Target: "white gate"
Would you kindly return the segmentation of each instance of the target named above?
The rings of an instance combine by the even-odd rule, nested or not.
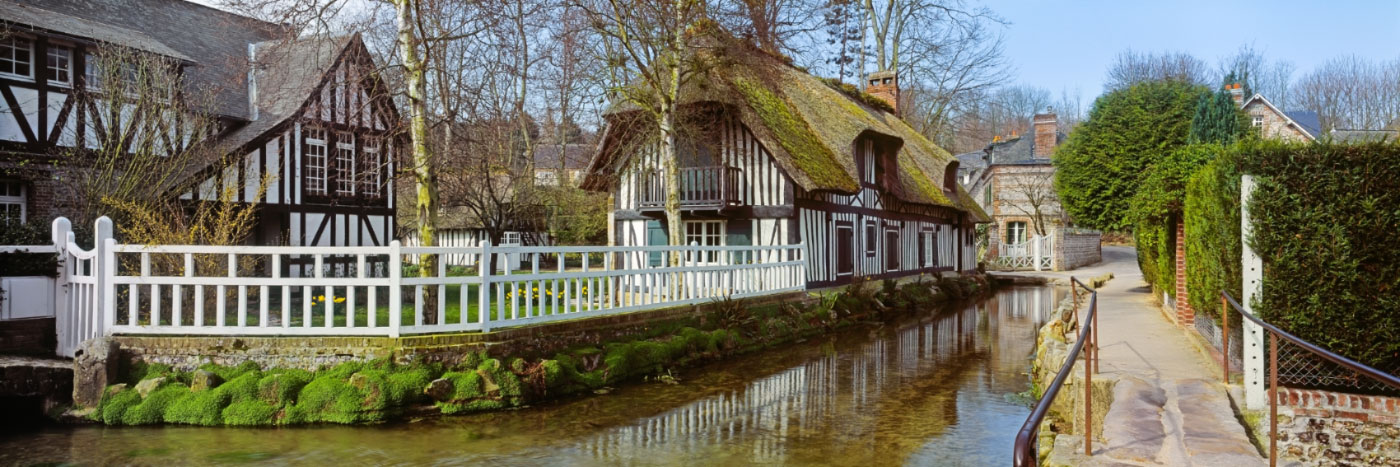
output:
[[[1053,236],[1046,235],[1034,237],[1022,243],[1016,244],[1006,244],[1001,246],[997,261],[1001,267],[1011,269],[1032,269],[1037,271],[1053,269]]]
[[[77,243],[69,220],[61,217],[53,221],[53,241],[59,254],[60,268],[55,291],[57,347],[56,353],[60,356],[73,358],[76,350],[84,341],[101,336],[108,323],[104,323],[101,304],[103,299],[103,256],[101,252],[106,240],[112,238],[113,224],[109,218],[101,217],[94,224],[95,241],[93,250],[84,250]]]

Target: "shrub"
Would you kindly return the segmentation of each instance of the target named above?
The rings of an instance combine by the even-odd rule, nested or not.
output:
[[[1187,185],[1184,211],[1187,284],[1190,304],[1198,315],[1203,314],[1219,319],[1219,291],[1226,290],[1239,299],[1242,289],[1240,211],[1240,158],[1238,148],[1231,148],[1206,165],[1192,176]]]
[[[44,276],[53,277],[57,276],[58,256],[54,254],[30,253],[0,253],[0,269],[4,276]],[[38,223],[26,223],[28,224],[6,225],[5,229],[0,229],[0,245],[52,245],[51,232],[51,226]]]
[[[1175,297],[1176,227],[1183,215],[1185,191],[1188,180],[1193,174],[1223,150],[1221,146],[1213,144],[1196,144],[1181,147],[1166,154],[1153,163],[1132,200],[1129,216],[1135,226],[1134,231],[1138,247],[1139,265],[1147,282]]]
[[[132,388],[126,388],[118,392],[113,392],[113,388],[109,387],[105,392],[93,414],[95,419],[110,425],[121,424],[126,411],[142,402],[140,395]]]
[[[126,410],[122,417],[122,423],[129,425],[139,425],[154,424],[163,422],[165,412],[169,406],[190,394],[189,388],[180,384],[168,384],[152,392],[138,404]]]
[[[1265,277],[1257,305],[1263,318],[1304,339],[1335,352],[1388,371],[1400,370],[1400,291],[1400,144],[1388,142],[1347,145],[1325,143],[1305,145],[1262,144],[1251,147],[1243,169],[1257,175],[1257,187],[1249,207],[1252,225],[1251,247],[1262,256]]]

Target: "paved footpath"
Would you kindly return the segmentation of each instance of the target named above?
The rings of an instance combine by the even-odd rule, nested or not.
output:
[[[1160,312],[1138,270],[1134,248],[1104,246],[1102,263],[1070,272],[1024,273],[1028,275],[1058,278],[1078,277],[1087,278],[1110,272],[1116,277],[1099,289],[1099,336],[1101,343],[1100,371],[1104,376],[1118,379],[1113,402],[1105,416],[1102,440],[1095,441],[1093,457],[1084,459],[1081,446],[1056,446],[1050,464],[1088,465],[1263,466],[1266,462],[1249,440],[1242,425],[1236,418],[1224,386],[1220,384],[1216,373],[1182,330]]]

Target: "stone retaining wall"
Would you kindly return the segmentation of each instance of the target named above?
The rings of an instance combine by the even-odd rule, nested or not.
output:
[[[1063,229],[1057,229],[1055,233],[1054,246],[1053,269],[1059,271],[1072,270],[1084,266],[1098,263],[1102,261],[1101,233],[1097,232],[1087,233],[1070,233]]]
[[[491,347],[492,352],[522,357],[548,356],[571,347],[597,344],[625,336],[642,334],[655,326],[677,320],[702,317],[715,307],[714,302],[592,318],[584,318],[484,333],[465,333],[399,337],[334,337],[296,336],[292,337],[158,336],[117,336],[112,339],[120,345],[120,358],[125,362],[161,363],[182,371],[190,371],[205,363],[233,366],[250,360],[265,368],[297,368],[311,370],[348,361],[365,361],[388,357],[405,364],[415,360],[438,361],[454,364],[465,355]],[[748,306],[809,299],[805,291],[746,300]]]
[[[1279,408],[1279,442],[1280,458],[1300,460],[1321,465],[1367,465],[1400,466],[1400,398],[1356,395],[1328,391],[1289,389],[1280,389]],[[1267,420],[1263,420],[1262,434],[1267,443]]]

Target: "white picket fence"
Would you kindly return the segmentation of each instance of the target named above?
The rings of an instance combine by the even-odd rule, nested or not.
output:
[[[102,335],[269,335],[396,336],[427,333],[477,331],[707,302],[725,297],[740,298],[802,290],[806,286],[802,245],[765,246],[521,247],[404,247],[396,241],[385,247],[308,247],[148,245],[118,244],[111,236],[111,223],[104,218],[98,222],[96,248],[89,251],[75,245],[65,219],[55,221],[55,238],[65,238],[58,316],[61,355],[70,356],[81,341]],[[497,271],[480,267],[465,275],[442,259],[455,255],[473,256],[476,262],[524,258],[530,269]],[[421,255],[436,257],[437,267],[426,275],[404,276],[405,259]],[[678,255],[679,265],[652,267],[652,255]]]
[[[1053,237],[1049,235],[1033,237],[1022,243],[1016,244],[1002,244],[996,261],[1001,267],[1011,269],[1032,269],[1036,271],[1053,269]]]

